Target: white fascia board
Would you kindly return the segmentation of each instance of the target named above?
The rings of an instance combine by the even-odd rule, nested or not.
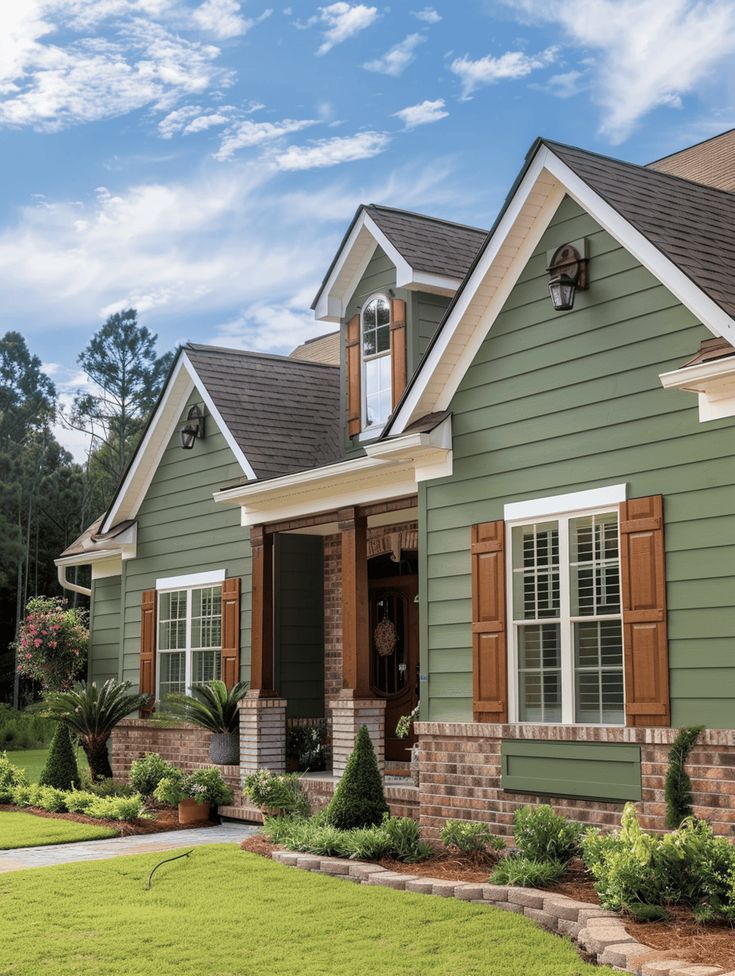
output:
[[[210,571],[156,579],[155,584],[156,591],[182,589],[192,587],[221,584],[225,579],[225,569]]]
[[[427,292],[444,296],[449,297],[453,296],[461,285],[462,279],[451,276],[417,271],[413,273],[411,281],[405,285],[410,290]]]
[[[92,581],[108,578],[121,576],[122,572],[122,559],[113,557],[103,560],[95,561],[91,567],[91,577]]]
[[[364,225],[394,265],[396,272],[396,287],[403,287],[412,281],[413,269],[369,215],[364,212]]]
[[[185,352],[183,352],[169,381],[157,410],[138,449],[135,457],[100,529],[100,534],[107,532],[118,522],[136,516],[171,438],[179,423],[182,411],[191,393],[195,388],[248,479],[254,480],[256,476],[246,457],[232,435]]]
[[[108,549],[98,552],[91,550],[84,553],[71,555],[66,557],[60,557],[54,560],[55,566],[77,566],[90,565],[102,561],[116,558],[122,560],[123,555],[122,550],[115,550]]]
[[[511,503],[504,505],[504,522],[523,521],[581,511],[585,511],[616,506],[627,499],[627,483],[614,485]]]
[[[431,431],[406,434],[367,445],[365,449],[368,457],[387,459],[402,457],[415,457],[417,451],[436,450],[452,451],[452,436],[451,417],[447,417]]]
[[[536,246],[553,213],[565,192],[569,195],[624,247],[715,335],[724,337],[735,344],[735,322],[682,271],[593,190],[547,147],[542,146],[537,153],[457,302],[432,348],[424,360],[411,390],[390,428],[392,433],[400,433],[418,415],[447,407],[493,322],[485,315],[464,350],[452,372],[430,403],[422,403],[434,374],[442,362],[464,317],[539,179],[545,175],[557,181],[558,191],[551,193],[536,220],[534,233],[526,233],[526,246],[521,248],[504,276],[503,287],[493,299],[491,308],[496,316],[510,291],[522,269],[519,265],[522,254],[528,258],[528,243]]]
[[[667,389],[673,389],[677,388],[697,392],[704,392],[716,385],[727,384],[735,382],[735,357],[729,357],[719,360],[701,363],[660,374],[659,378],[663,387]]]

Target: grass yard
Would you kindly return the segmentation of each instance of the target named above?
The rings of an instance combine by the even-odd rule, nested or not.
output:
[[[115,828],[105,828],[87,824],[37,816],[26,812],[2,811],[0,815],[0,850],[16,849],[20,847],[59,844],[87,840],[95,840],[119,835]]]
[[[30,781],[36,783],[45,764],[48,752],[48,747],[38,749],[8,751],[8,757],[14,765],[25,769]],[[77,762],[80,773],[89,767],[83,750],[77,749]]]
[[[358,885],[285,867],[227,845],[196,848],[190,858],[164,865],[155,875],[151,892],[144,889],[149,870],[173,851],[0,875],[0,912],[3,934],[0,944],[0,976],[266,976],[440,976],[613,976],[612,970],[583,963],[570,943],[545,932],[524,917],[457,901]]]

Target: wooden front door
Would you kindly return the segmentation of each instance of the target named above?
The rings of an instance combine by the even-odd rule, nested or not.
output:
[[[385,753],[387,761],[408,761],[414,738],[398,739],[395,735],[396,724],[401,716],[412,711],[418,701],[419,663],[418,632],[418,605],[415,601],[418,590],[418,579],[416,574],[369,580],[370,608],[371,683],[375,696],[386,699],[385,726]]]

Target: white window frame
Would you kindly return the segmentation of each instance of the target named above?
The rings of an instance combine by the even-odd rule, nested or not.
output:
[[[156,603],[156,670],[156,684],[155,699],[160,702],[160,679],[161,673],[160,662],[162,654],[179,653],[183,650],[185,658],[185,690],[187,694],[191,692],[193,667],[192,626],[193,592],[219,586],[221,590],[225,578],[224,570],[211,573],[192,574],[188,576],[173,577],[156,581],[157,598]],[[160,651],[159,644],[161,615],[160,611],[161,597],[164,593],[184,591],[187,595],[185,626],[185,648]],[[220,660],[222,647],[220,634]]]
[[[382,422],[370,425],[367,424],[367,398],[366,363],[386,357],[390,358],[392,354],[392,344],[390,336],[390,330],[392,322],[392,309],[389,297],[384,292],[377,292],[370,295],[363,304],[360,313],[360,355],[361,433],[375,435],[383,429],[388,418]],[[366,357],[364,353],[364,312],[374,299],[382,299],[387,304],[389,311],[389,345],[387,350]]]
[[[575,721],[575,680],[573,626],[578,620],[589,621],[620,620],[624,656],[624,631],[622,625],[622,591],[620,614],[572,617],[569,551],[569,522],[580,517],[613,513],[618,517],[618,565],[621,561],[619,501],[614,501],[623,489],[621,501],[625,499],[625,485],[595,490],[598,494],[580,492],[555,499],[541,499],[505,507],[506,514],[514,512],[521,516],[505,520],[507,645],[508,679],[508,711],[510,723],[527,725],[550,724],[621,728],[626,723],[581,723]],[[512,530],[517,527],[553,521],[559,524],[559,592],[560,598],[559,617],[561,653],[561,698],[562,712],[560,721],[547,723],[520,719],[519,682],[519,666],[516,625],[513,610],[513,587],[514,583]],[[603,504],[563,511],[558,506],[563,500],[590,499],[590,495],[596,500],[609,499]],[[623,715],[625,716],[626,689],[623,657]],[[541,622],[556,622],[556,617]]]

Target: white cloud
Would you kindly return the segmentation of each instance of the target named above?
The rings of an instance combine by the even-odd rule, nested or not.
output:
[[[196,117],[184,127],[183,134],[192,134],[204,131],[210,128],[226,125],[230,122],[229,116],[221,111]]]
[[[350,4],[342,0],[319,8],[319,14],[309,22],[319,22],[326,27],[323,34],[324,40],[317,52],[320,56],[325,54],[337,45],[359,33],[373,24],[378,18],[378,11],[376,7],[363,4]]]
[[[219,148],[214,157],[221,161],[229,159],[240,149],[253,147],[280,139],[289,134],[297,132],[317,124],[317,120],[306,119],[298,120],[287,119],[280,122],[255,122],[248,120],[241,122],[225,133]]]
[[[236,37],[244,34],[267,18],[272,15],[272,9],[267,9],[256,18],[247,18],[241,14],[241,6],[238,0],[206,0],[193,13],[193,20],[202,29],[221,39]]]
[[[565,39],[600,54],[596,67],[595,96],[604,111],[601,129],[614,143],[625,139],[642,117],[658,106],[679,106],[682,96],[694,91],[699,83],[712,75],[717,65],[726,65],[735,53],[735,5],[728,0],[570,0],[510,0],[510,5],[536,23],[544,21],[557,23],[563,30]]]
[[[366,131],[352,136],[324,139],[307,146],[289,146],[285,151],[277,153],[274,158],[274,163],[277,169],[285,171],[298,171],[335,166],[344,163],[373,157],[383,152],[387,147],[390,141],[388,134],[374,131]]]
[[[461,80],[463,97],[468,98],[477,88],[502,80],[512,80],[524,77],[536,70],[547,66],[555,60],[557,50],[554,46],[538,54],[530,56],[520,51],[509,51],[497,57],[487,55],[474,61],[466,55],[453,61],[449,69]]]
[[[309,306],[313,294],[309,290],[307,299],[305,295],[294,296],[291,300],[276,303],[258,302],[247,307],[236,317],[216,327],[213,343],[221,346],[287,354],[306,340],[323,334],[330,329],[322,322],[316,322]]]
[[[557,97],[564,99],[572,97],[579,93],[583,88],[583,73],[576,70],[569,70],[571,71],[556,74],[549,77],[544,86],[550,92]]]
[[[417,11],[412,11],[413,16],[425,23],[434,25],[442,20],[441,16],[433,7],[427,6]]]
[[[385,54],[378,58],[364,63],[363,67],[367,70],[395,77],[399,76],[415,59],[415,49],[426,40],[423,34],[417,33],[412,33],[388,50]]]
[[[425,100],[420,103],[402,109],[392,114],[402,120],[407,129],[441,120],[449,115],[445,108],[445,99]]]
[[[176,134],[184,130],[189,121],[199,115],[202,111],[201,107],[197,105],[193,105],[174,110],[165,116],[158,124],[159,133],[165,139],[170,139]]]

